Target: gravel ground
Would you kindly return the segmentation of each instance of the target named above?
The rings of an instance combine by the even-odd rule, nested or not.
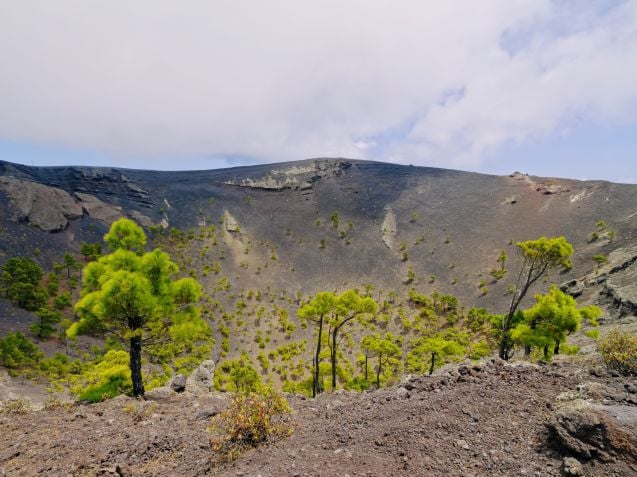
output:
[[[123,396],[101,404],[75,406],[69,409],[35,411],[24,415],[0,414],[0,475],[15,476],[43,475],[52,476],[189,476],[212,475],[237,476],[426,476],[561,476],[563,455],[549,447],[545,425],[553,413],[557,396],[585,381],[596,381],[612,393],[621,393],[626,380],[608,377],[594,377],[582,369],[566,364],[550,366],[508,365],[492,361],[480,366],[468,365],[433,377],[415,377],[404,382],[402,386],[360,394],[345,392],[325,394],[314,400],[291,397],[290,402],[294,410],[295,432],[290,438],[249,451],[232,464],[224,467],[214,467],[207,429],[212,415],[221,411],[228,402],[228,396],[212,394],[201,397],[177,395],[151,401],[137,401]],[[637,476],[636,465],[616,459],[603,464],[594,462],[584,463],[585,476]]]

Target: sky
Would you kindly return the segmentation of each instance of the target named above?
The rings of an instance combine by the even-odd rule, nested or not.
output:
[[[637,183],[637,0],[313,0],[186,0],[182,1],[0,0],[0,159],[32,165],[94,165],[168,170],[205,169],[323,157],[343,157],[502,174],[518,171],[536,175]]]

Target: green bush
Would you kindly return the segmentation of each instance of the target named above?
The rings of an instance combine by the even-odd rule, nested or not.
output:
[[[42,359],[43,355],[39,348],[23,334],[18,332],[8,334],[5,338],[0,340],[0,361],[5,368],[14,369],[33,366]]]
[[[122,351],[110,350],[95,364],[88,367],[80,376],[77,385],[73,386],[71,390],[83,401],[98,402],[111,398],[123,393],[130,393],[132,389],[129,364],[129,353]]]
[[[609,332],[606,337],[599,342],[598,348],[604,363],[609,369],[617,371],[626,376],[633,376],[637,375],[637,335],[627,334],[616,329]]]
[[[244,392],[244,393],[255,392],[261,388],[261,378],[247,354],[243,354],[240,358],[233,360],[227,360],[223,362],[217,367],[214,377],[214,385],[217,390],[225,391]]]

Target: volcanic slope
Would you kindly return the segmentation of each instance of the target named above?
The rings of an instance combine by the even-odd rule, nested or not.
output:
[[[558,282],[594,271],[597,265],[591,258],[635,243],[637,230],[637,186],[594,181],[536,178],[517,173],[504,177],[438,169],[339,159],[318,159],[298,162],[207,171],[163,172],[81,167],[36,168],[0,162],[0,224],[3,228],[0,252],[5,256],[29,254],[39,247],[44,265],[58,259],[63,251],[78,249],[81,241],[98,241],[115,218],[128,215],[147,227],[153,224],[187,230],[216,223],[224,249],[222,265],[224,274],[240,288],[267,288],[308,295],[322,289],[341,289],[371,284],[378,290],[402,290],[414,286],[423,292],[444,291],[458,296],[463,304],[501,310],[506,300],[506,279],[492,284],[489,272],[500,265],[496,262],[500,249],[509,254],[509,271],[514,272],[514,242],[538,237],[564,235],[575,247],[574,272],[553,279]],[[612,239],[589,240],[600,220],[612,231]],[[483,295],[479,281],[487,280],[489,292]],[[416,276],[406,285],[410,266]],[[49,219],[40,218],[44,206]]]

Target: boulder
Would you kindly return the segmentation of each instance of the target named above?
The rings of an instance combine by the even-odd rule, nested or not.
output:
[[[555,447],[566,454],[589,460],[594,459],[607,462],[615,458],[628,462],[637,463],[637,436],[632,428],[621,423],[610,414],[611,410],[605,410],[606,406],[594,406],[590,402],[578,399],[558,408],[553,417],[547,425],[550,439]],[[623,405],[624,414],[637,414],[637,409]],[[635,417],[624,416],[621,421],[627,421]],[[617,414],[617,410],[613,410],[613,414]]]
[[[195,394],[207,393],[211,391],[213,384],[215,365],[214,361],[210,360],[206,360],[201,363],[186,380],[186,391]]]
[[[137,222],[137,223],[143,227],[149,227],[153,225],[153,223],[151,219],[147,216],[136,210],[131,210],[130,213],[131,218]]]
[[[173,398],[177,396],[177,393],[168,386],[162,386],[148,391],[144,394],[144,398],[148,400],[160,402],[170,401]]]
[[[181,374],[177,374],[169,381],[168,385],[172,390],[178,393],[183,393],[186,389],[187,377]]]
[[[52,232],[63,230],[68,226],[69,220],[81,217],[83,213],[82,209],[66,191],[30,181],[19,180],[12,177],[2,176],[0,180],[0,189],[8,195],[12,202],[13,208],[10,219],[16,222],[26,221],[42,230]]]
[[[83,209],[90,217],[96,220],[99,220],[109,225],[111,224],[123,216],[121,207],[112,205],[102,201],[96,197],[92,195],[84,193],[76,192],[75,195]]]
[[[566,457],[563,462],[563,473],[565,477],[584,477],[585,475],[581,463],[576,459],[572,457]]]

